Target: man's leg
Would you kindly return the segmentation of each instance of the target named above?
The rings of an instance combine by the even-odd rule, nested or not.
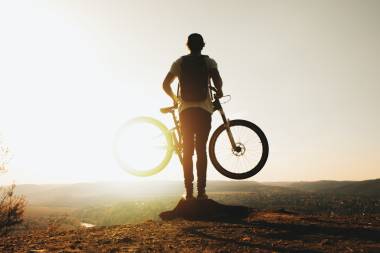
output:
[[[203,109],[199,109],[198,116],[198,122],[199,124],[196,130],[196,144],[197,160],[196,164],[197,170],[197,178],[198,178],[197,182],[198,196],[200,197],[205,196],[206,179],[207,171],[207,153],[206,146],[211,127],[211,114]]]
[[[193,162],[192,160],[194,148],[194,133],[192,125],[192,114],[190,110],[186,110],[180,113],[180,119],[181,129],[183,141],[183,163],[184,181],[186,192],[187,197],[191,197],[193,194],[193,182],[194,178],[193,173]]]

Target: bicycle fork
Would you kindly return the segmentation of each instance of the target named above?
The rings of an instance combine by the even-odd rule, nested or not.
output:
[[[229,140],[234,151],[235,150],[237,149],[237,146],[232,134],[232,132],[230,128],[230,123],[229,119],[227,119],[224,112],[222,108],[221,107],[218,109],[220,113],[224,123],[224,125],[226,129]]]
[[[215,99],[215,101],[213,101],[214,110],[218,110],[220,113],[226,129],[229,140],[231,144],[233,150],[237,150],[238,148],[232,134],[232,132],[230,128],[230,123],[229,119],[226,118],[224,111],[219,100],[220,99]]]

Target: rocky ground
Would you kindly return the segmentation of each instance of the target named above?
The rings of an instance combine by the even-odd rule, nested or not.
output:
[[[166,212],[165,221],[147,221],[143,223],[134,225],[123,225],[104,227],[83,228],[75,230],[57,231],[40,230],[15,233],[0,238],[0,252],[380,252],[380,217],[376,215],[370,216],[328,216],[304,215],[288,212],[284,210],[266,211],[251,210],[243,217],[227,218],[228,214],[236,216],[236,210],[242,211],[242,207],[233,208],[213,203],[206,203],[203,209],[207,213],[212,213],[216,210],[226,214],[213,217],[202,216],[202,220],[177,217],[182,207],[189,208],[181,201],[173,211],[176,215],[169,216]]]

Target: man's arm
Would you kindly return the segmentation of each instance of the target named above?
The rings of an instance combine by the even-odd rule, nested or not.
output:
[[[217,97],[222,97],[223,95],[222,87],[223,83],[221,77],[217,68],[212,68],[210,71],[210,75],[214,85],[217,90],[217,94],[216,92]]]
[[[171,84],[174,80],[176,76],[170,72],[169,71],[165,78],[163,82],[163,88],[166,94],[170,96],[173,100],[174,104],[178,103],[177,102],[177,99],[175,94],[173,92],[171,88]]]

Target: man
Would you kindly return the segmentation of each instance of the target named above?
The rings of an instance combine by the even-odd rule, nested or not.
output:
[[[183,162],[184,180],[186,191],[185,199],[194,199],[193,194],[193,163],[192,158],[195,148],[197,156],[196,166],[197,170],[197,188],[198,192],[197,199],[208,199],[205,190],[206,185],[207,157],[206,146],[211,126],[211,116],[213,109],[209,88],[210,78],[212,79],[214,85],[217,90],[217,97],[223,97],[222,86],[222,80],[218,71],[216,62],[207,56],[200,53],[205,45],[203,38],[200,34],[194,33],[188,36],[187,44],[190,54],[181,57],[174,62],[163,83],[163,90],[172,98],[175,105],[179,104],[179,111],[180,125],[183,137]],[[174,94],[171,88],[172,83],[176,77],[179,79],[179,98]]]

